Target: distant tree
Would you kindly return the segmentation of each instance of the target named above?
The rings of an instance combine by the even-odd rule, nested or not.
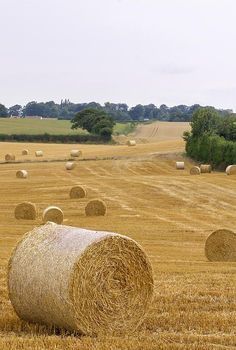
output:
[[[80,112],[79,111],[71,121],[72,125],[72,129],[82,128],[93,134],[99,135],[104,138],[108,140],[112,138],[111,137],[115,123],[115,122],[112,117],[102,110],[92,109],[85,109]]]
[[[145,115],[145,109],[143,105],[140,104],[136,105],[137,106],[131,108],[129,112],[129,114],[131,118],[131,119],[136,120],[143,120]]]
[[[49,101],[44,104],[44,114],[43,116],[50,118],[57,118],[59,114],[59,110],[58,105],[56,105],[54,101]]]
[[[144,108],[144,118],[147,119],[155,119],[157,116],[158,112],[157,107],[153,104],[148,104],[150,105],[145,105]]]
[[[129,120],[130,118],[128,111],[128,105],[123,103],[118,103],[118,104],[107,102],[106,102],[103,109],[116,120],[122,121],[125,120]]]
[[[6,107],[2,104],[0,104],[0,116],[1,118],[5,118],[8,117],[8,111]]]
[[[8,115],[11,116],[20,116],[22,111],[22,106],[18,104],[17,104],[13,106],[11,106],[8,110]]]
[[[31,101],[33,102],[29,102],[23,109],[23,115],[26,116],[42,116],[42,117],[46,115],[46,111],[44,103],[38,103],[35,101]]]

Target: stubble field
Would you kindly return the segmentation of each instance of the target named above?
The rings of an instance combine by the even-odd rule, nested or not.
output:
[[[63,162],[12,164],[0,164],[0,316],[0,350],[18,349],[36,350],[43,349],[113,350],[186,349],[234,349],[236,345],[236,263],[211,263],[206,260],[204,253],[204,243],[208,235],[214,230],[221,228],[235,229],[236,176],[227,176],[223,173],[215,172],[198,176],[189,176],[189,170],[193,163],[185,158],[186,168],[183,172],[175,169],[175,161],[183,159],[184,144],[180,137],[165,140],[142,144],[132,147],[122,145],[106,146],[86,145],[78,146],[83,152],[83,158],[72,172],[65,171]],[[153,267],[155,280],[155,296],[150,310],[142,325],[135,333],[120,337],[82,337],[44,326],[29,324],[18,319],[11,306],[7,292],[6,272],[7,262],[13,248],[24,233],[41,223],[40,215],[36,222],[18,221],[14,219],[14,208],[17,203],[27,200],[35,202],[41,213],[47,205],[56,205],[63,209],[65,216],[65,224],[92,229],[114,231],[132,237],[143,246],[151,261]],[[31,151],[28,159],[35,160],[33,152],[37,149],[43,149],[46,159],[64,159],[75,146],[67,145],[4,144],[0,148],[0,161],[7,152],[15,153],[18,160],[22,160],[21,151],[24,147]],[[84,208],[88,200],[97,197],[102,198],[108,206],[108,214],[104,217],[85,217]],[[78,201],[69,199],[68,190],[75,184],[82,184],[87,188],[88,197]],[[16,170],[24,168],[30,172],[27,180],[16,179],[15,174]]]

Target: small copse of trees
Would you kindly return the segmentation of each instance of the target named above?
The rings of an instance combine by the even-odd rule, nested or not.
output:
[[[221,168],[224,168],[228,165],[236,163],[236,116],[225,116],[223,119],[214,108],[202,108],[194,113],[191,123],[191,132],[184,132],[184,139],[186,142],[186,151],[188,156],[199,161],[210,163],[214,166]]]
[[[82,129],[86,130],[93,135],[97,135],[101,137],[102,139],[106,140],[110,140],[113,132],[113,128],[115,124],[115,122],[113,118],[105,112],[103,110],[91,109],[86,109],[74,115],[76,116],[71,120],[72,125],[72,129],[82,128]]]

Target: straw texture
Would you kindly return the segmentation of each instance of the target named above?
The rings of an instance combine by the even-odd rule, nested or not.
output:
[[[190,170],[190,174],[193,175],[200,175],[201,174],[201,170],[200,167],[196,166],[192,167]]]
[[[11,153],[5,155],[5,161],[15,161],[15,155],[13,154],[9,154]]]
[[[74,162],[68,162],[65,164],[66,170],[72,170],[76,167],[76,163]]]
[[[22,151],[22,155],[28,155],[29,153],[30,152],[26,149],[25,149],[23,150]]]
[[[14,250],[8,266],[8,285],[10,299],[15,310],[19,317],[27,321],[53,325],[70,330],[75,330],[85,334],[116,334],[129,333],[135,330],[142,321],[152,300],[153,292],[153,281],[152,268],[146,255],[140,246],[130,238],[113,233],[93,231],[48,223],[37,228],[27,234]]]
[[[184,170],[185,168],[185,163],[181,161],[177,161],[179,162],[176,162],[176,169],[180,170]]]
[[[28,202],[23,202],[19,204],[18,204],[15,209],[15,217],[16,219],[31,220],[35,220],[37,216],[37,211],[36,206],[34,203]]]
[[[229,175],[236,175],[236,165],[229,165],[226,169],[226,174]]]
[[[107,211],[106,205],[102,200],[98,199],[94,199],[94,200],[89,201],[87,205],[86,204],[85,212],[86,216],[102,216],[106,215],[106,211]]]
[[[70,197],[71,199],[82,198],[86,197],[86,191],[82,186],[78,185],[74,186],[73,186],[70,191]]]
[[[205,254],[208,260],[211,261],[232,261],[230,262],[236,261],[236,234],[233,232],[229,230],[225,229],[221,229],[212,233],[207,239],[205,245]]]
[[[43,155],[43,151],[39,150],[37,151],[35,151],[35,156],[38,157],[42,157]]]
[[[49,221],[52,222],[59,224],[61,224],[62,223],[64,219],[64,215],[62,210],[58,207],[54,206],[50,206],[44,210],[43,215],[43,222],[45,223]]]
[[[71,150],[71,154],[70,152],[71,157],[78,157],[82,155],[82,152],[79,150]]]
[[[28,172],[25,170],[20,170],[16,172],[16,176],[17,178],[26,179],[28,176]]]
[[[136,141],[134,140],[128,140],[127,143],[128,146],[136,146]]]
[[[211,165],[205,164],[201,164],[200,167],[201,173],[211,173],[212,169]]]

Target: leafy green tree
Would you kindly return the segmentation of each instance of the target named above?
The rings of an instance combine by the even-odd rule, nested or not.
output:
[[[0,116],[1,118],[5,118],[8,117],[8,111],[6,107],[2,104],[0,104]]]
[[[223,118],[222,118],[219,125],[218,132],[219,135],[224,137],[227,140],[236,141],[236,117],[234,116],[227,116]]]
[[[85,109],[80,112],[79,111],[71,121],[72,125],[72,129],[82,128],[82,129],[86,130],[90,133],[97,135],[99,135],[105,139],[109,140],[111,137],[115,123],[115,122],[112,117],[102,110],[94,109]]]
[[[212,134],[217,133],[218,128],[220,123],[220,118],[217,112],[214,108],[208,107],[204,108],[201,108],[196,111],[193,115],[191,123],[190,122],[192,129],[192,133],[193,137],[195,137],[203,135],[204,133],[208,133]]]

